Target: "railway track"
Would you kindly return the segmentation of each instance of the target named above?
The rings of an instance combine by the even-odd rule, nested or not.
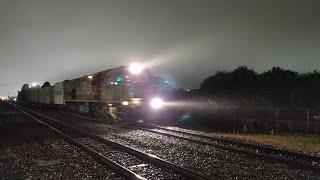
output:
[[[95,134],[71,126],[63,122],[27,108],[21,107],[16,105],[12,105],[28,116],[51,129],[60,135],[68,141],[86,152],[102,164],[112,168],[120,175],[127,179],[169,179],[210,179],[212,178],[203,176],[193,171],[169,162],[151,154],[148,154],[119,143],[105,139]]]
[[[213,141],[217,141],[226,144],[232,144],[241,147],[252,149],[259,152],[270,152],[276,154],[283,154],[308,161],[315,161],[320,162],[320,157],[303,154],[300,153],[287,151],[266,146],[249,143],[244,142],[242,141],[227,139],[216,136],[191,132],[187,130],[181,130],[170,128],[160,126],[152,125],[151,124],[151,128],[154,128],[162,130],[169,131],[176,133],[179,133],[200,138],[207,139]]]
[[[212,146],[218,148],[248,155],[250,157],[255,157],[263,160],[270,161],[276,163],[281,163],[297,168],[315,171],[320,171],[320,157],[311,156],[282,150],[269,147],[261,146],[255,144],[251,144],[238,141],[235,141],[207,135],[194,133],[175,129],[167,128],[159,126],[151,125],[139,126],[125,125],[125,127],[132,128],[138,128],[142,130],[163,135],[184,140],[195,143]]]
[[[204,134],[189,132],[186,130],[182,131],[177,129],[167,128],[159,126],[154,125],[136,126],[124,125],[124,127],[131,128],[137,128],[146,131],[184,140],[200,144],[207,145],[238,153],[244,154],[251,158],[252,157],[275,163],[279,163],[288,165],[291,167],[308,170],[316,171],[320,171],[320,157],[317,157],[298,153],[277,149],[270,147],[247,143],[239,141],[230,140]],[[79,116],[79,118],[88,119],[88,118],[83,116]],[[73,116],[73,114],[68,114]]]

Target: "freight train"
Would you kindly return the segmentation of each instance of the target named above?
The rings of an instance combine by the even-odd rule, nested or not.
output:
[[[78,78],[57,83],[52,86],[48,82],[41,86],[34,84],[29,85],[25,83],[19,93],[18,100],[20,103],[40,105],[51,106],[62,106],[75,111],[104,119],[110,122],[117,121],[141,121],[152,120],[162,113],[163,109],[164,101],[170,99],[170,95],[172,91],[172,87],[163,78],[159,77],[153,76],[151,72],[140,64],[135,64],[128,66],[123,66],[84,76]]]

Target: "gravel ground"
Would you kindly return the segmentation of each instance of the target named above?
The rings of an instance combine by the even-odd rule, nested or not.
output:
[[[102,124],[98,124],[82,123],[81,126],[93,132],[110,139],[117,141],[145,152],[153,154],[177,164],[198,171],[205,175],[222,179],[320,179],[320,173],[298,169],[289,168],[285,165],[267,162],[257,159],[251,158],[245,155],[239,154],[205,145],[201,145],[187,141],[139,130],[128,129]]]
[[[118,179],[119,175],[115,174],[112,170],[99,164],[88,155],[76,147],[69,144],[50,130],[31,119],[20,113],[15,109],[0,101],[0,114],[14,114],[6,118],[5,116],[5,122],[0,125],[0,179],[82,179]],[[4,120],[4,119],[0,115],[0,120]]]
[[[248,157],[244,155],[238,154],[228,151],[219,149],[209,146],[190,143],[187,141],[181,140],[143,131],[138,130],[136,131],[130,131],[122,134],[104,135],[105,137],[116,140],[125,144],[143,151],[151,153],[175,163],[197,171],[212,177],[219,177],[222,179],[229,178],[254,179],[258,178],[265,179],[313,179],[320,178],[319,173],[313,173],[313,172],[296,169],[290,169],[284,165],[271,163]]]
[[[266,162],[258,159],[250,158],[244,155],[235,153],[205,145],[201,145],[182,140],[140,130],[135,130],[100,124],[80,124],[85,128],[104,137],[127,145],[148,153],[156,155],[162,158],[196,171],[200,172],[205,175],[222,179],[258,179],[320,179],[320,174],[315,172],[289,168],[285,165]]]
[[[130,154],[114,148],[104,144],[98,143],[95,141],[89,138],[80,138],[79,141],[83,144],[89,145],[92,148],[101,153],[110,159],[118,163],[136,173],[148,179],[186,179],[180,175],[174,173],[169,169],[165,169],[152,165],[147,162],[140,159]]]
[[[287,155],[282,153],[275,153],[270,151],[266,151],[258,148],[248,147],[244,147],[240,145],[240,146],[229,143],[224,142],[220,141],[212,140],[205,138],[195,136],[191,135],[184,134],[179,132],[174,132],[167,130],[160,129],[156,128],[152,128],[151,130],[162,133],[172,134],[173,135],[181,137],[186,138],[192,139],[205,142],[212,143],[219,145],[231,147],[233,148],[247,150],[252,152],[253,153],[257,153],[266,155],[270,157],[281,157],[290,160],[294,159],[306,164],[317,166],[319,166],[320,168],[320,161],[314,158],[313,160],[307,160],[297,158],[294,156]],[[202,133],[200,134],[207,135],[203,133]]]
[[[186,179],[186,178],[173,172],[169,169],[161,168],[148,163],[144,161],[137,157],[130,154],[114,148],[105,144],[96,141],[90,138],[81,137],[76,133],[71,133],[71,136],[76,138],[80,143],[84,144],[93,149],[101,153],[110,159],[129,169],[145,178],[152,179]],[[99,123],[88,123],[87,121],[83,121],[76,119],[77,120],[68,123],[72,124],[76,124],[83,127],[90,126],[96,128],[102,125]]]
[[[61,139],[49,139],[40,143],[28,143],[5,149],[1,149],[0,154],[1,163],[0,164],[0,169],[1,179],[110,179],[119,177],[111,170],[98,164],[85,153]]]

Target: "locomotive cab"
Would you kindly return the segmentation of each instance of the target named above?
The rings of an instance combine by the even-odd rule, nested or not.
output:
[[[118,120],[122,121],[137,122],[144,122],[148,120],[152,119],[155,114],[159,114],[163,105],[163,96],[164,98],[166,93],[163,89],[168,89],[165,82],[162,78],[153,76],[150,72],[142,68],[140,68],[135,65],[138,70],[128,67],[124,74],[121,76],[123,81],[117,85],[124,86],[124,92],[122,97],[120,106],[118,108]]]

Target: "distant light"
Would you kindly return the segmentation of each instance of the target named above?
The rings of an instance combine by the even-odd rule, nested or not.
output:
[[[144,120],[140,119],[136,122],[140,123],[144,123]],[[153,156],[155,156],[154,154]]]
[[[37,83],[31,83],[31,87],[34,87],[38,85]]]
[[[184,122],[185,121],[190,120],[191,117],[189,113],[184,113],[181,118]]]
[[[153,98],[150,102],[150,106],[154,109],[158,109],[162,108],[164,103],[162,99],[160,98]]]
[[[188,92],[191,90],[189,89],[185,90]]]
[[[114,82],[114,85],[118,85],[119,83],[118,82]]]
[[[124,101],[123,100],[122,105],[125,106],[129,105],[129,102],[128,101]]]
[[[110,82],[110,84],[114,84],[114,82]]]
[[[89,74],[88,79],[93,79],[93,77],[94,76],[90,75]]]
[[[142,64],[134,63],[130,65],[129,68],[129,72],[133,74],[138,74],[142,72],[144,68]]]
[[[1,95],[0,99],[1,97],[1,100],[5,101],[8,100],[8,97],[2,97]]]
[[[110,107],[114,106],[112,104],[108,104],[109,108]]]

